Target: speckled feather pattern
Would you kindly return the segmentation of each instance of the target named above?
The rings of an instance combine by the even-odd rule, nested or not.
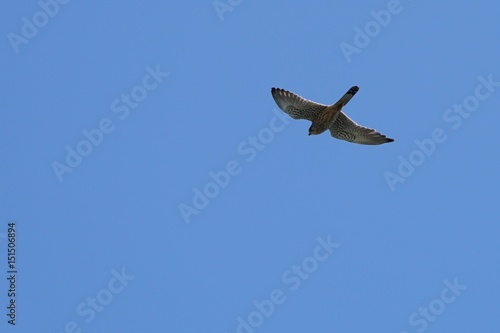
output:
[[[289,115],[294,119],[304,119],[312,121],[316,119],[323,111],[327,106],[322,104],[307,100],[291,92],[282,89],[276,88],[272,88],[272,95],[277,104],[280,108],[282,110]]]

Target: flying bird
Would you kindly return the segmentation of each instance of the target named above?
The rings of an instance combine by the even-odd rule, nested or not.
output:
[[[355,143],[369,145],[376,145],[395,141],[372,129],[361,126],[356,123],[343,113],[342,109],[359,90],[359,86],[353,86],[334,104],[328,106],[305,99],[291,92],[278,88],[272,88],[271,91],[273,97],[278,106],[286,113],[294,119],[305,119],[311,121],[312,124],[309,129],[309,135],[317,135],[323,133],[328,129],[333,137],[350,142]]]

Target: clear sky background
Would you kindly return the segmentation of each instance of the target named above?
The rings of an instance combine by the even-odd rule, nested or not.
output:
[[[1,8],[1,152],[0,263],[3,277],[0,286],[0,330],[15,331],[7,322],[7,222],[16,221],[17,234],[16,332],[319,332],[494,332],[500,325],[499,177],[500,47],[500,4],[490,1],[463,2],[407,1],[256,1],[221,0],[216,9],[212,1],[128,2],[70,1],[65,3],[43,0],[2,3]],[[354,121],[395,138],[395,143],[366,147],[334,139],[327,133],[308,137],[309,122],[285,118],[270,95],[271,87],[279,87],[324,104],[334,103],[354,84],[361,88],[344,110]]]

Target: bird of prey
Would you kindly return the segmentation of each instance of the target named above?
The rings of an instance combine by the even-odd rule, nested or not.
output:
[[[328,129],[333,137],[355,143],[369,145],[376,145],[395,141],[374,130],[359,125],[342,112],[342,109],[358,91],[359,87],[353,86],[334,104],[328,106],[305,99],[291,92],[277,88],[272,88],[271,91],[273,97],[278,106],[286,113],[294,119],[305,119],[311,121],[312,124],[309,129],[309,135],[317,135],[323,133]]]

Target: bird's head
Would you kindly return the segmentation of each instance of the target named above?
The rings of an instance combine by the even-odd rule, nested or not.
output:
[[[309,135],[314,135],[318,134],[316,130],[316,126],[315,128],[314,124],[312,124],[309,129],[309,131],[308,135],[311,136]]]

